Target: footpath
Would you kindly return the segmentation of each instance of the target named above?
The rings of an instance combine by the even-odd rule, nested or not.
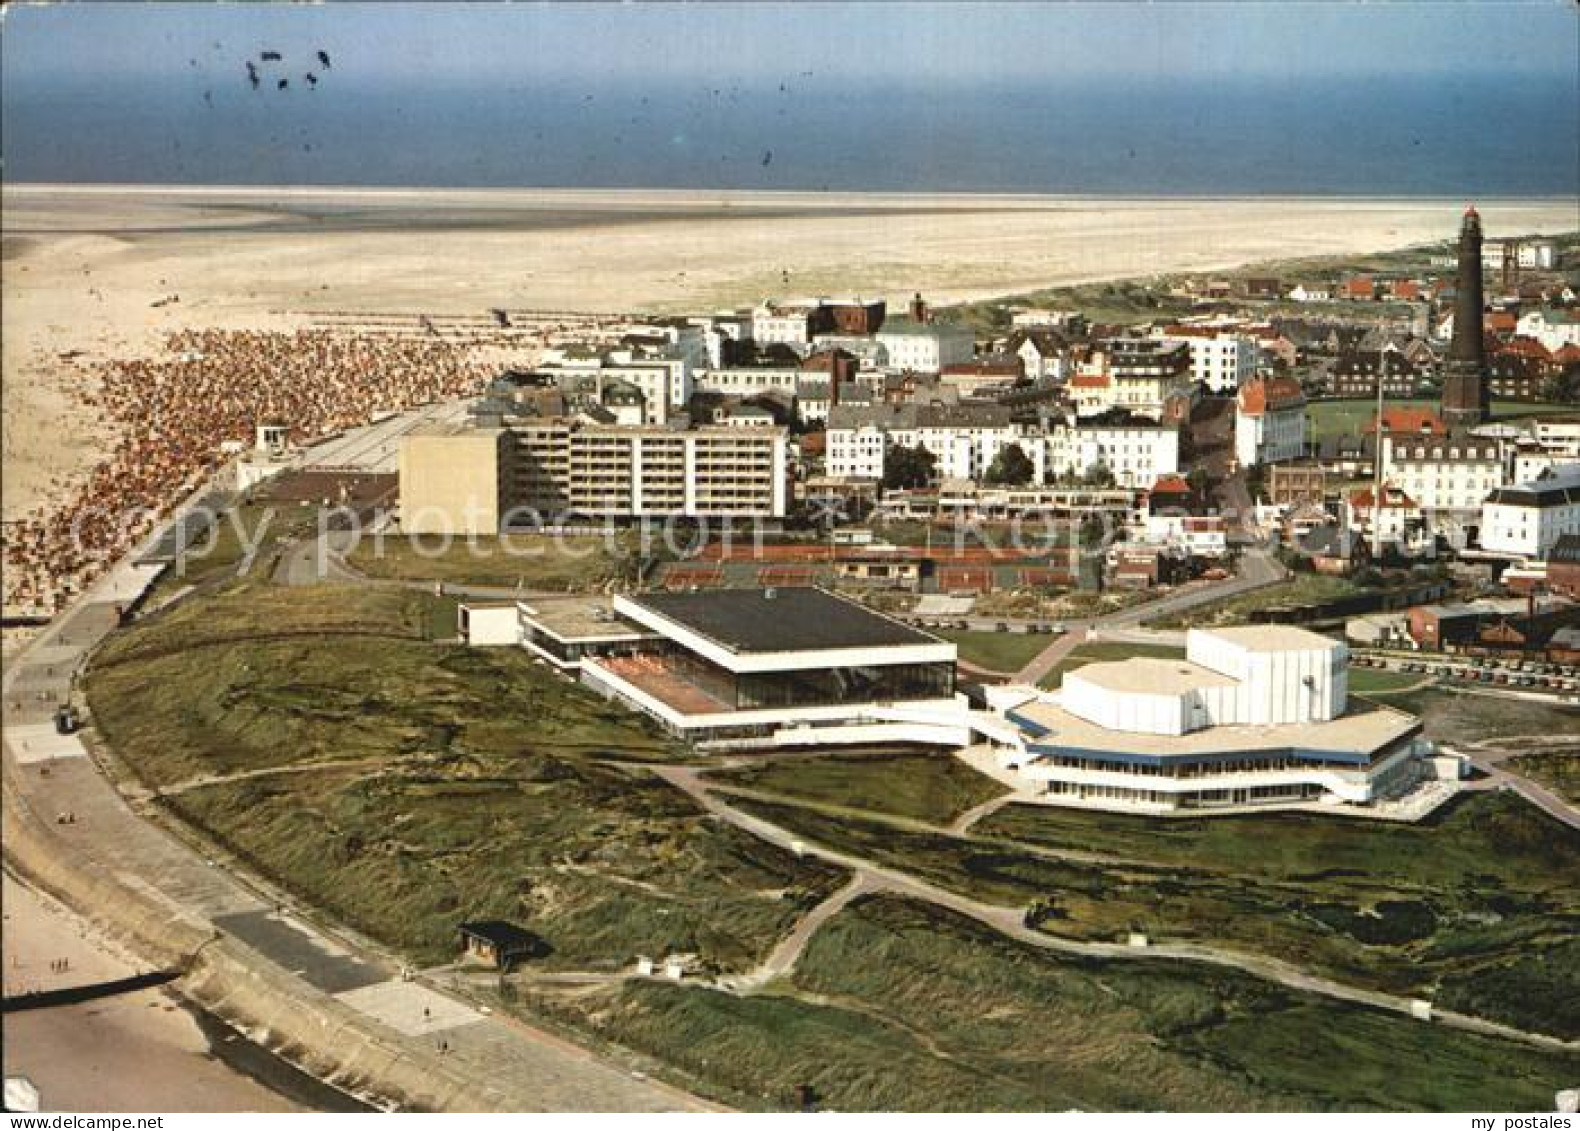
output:
[[[3,722],[3,849],[8,869],[132,948],[154,968],[181,972],[171,987],[305,1072],[376,1106],[393,1109],[459,1111],[603,1110],[659,1111],[703,1108],[703,1102],[550,1034],[407,975],[396,958],[363,939],[315,925],[283,899],[138,814],[124,799],[79,736],[54,734],[53,711],[72,695],[90,650],[118,625],[121,608],[138,599],[159,569],[137,564],[141,550],[128,556],[8,662],[0,686],[0,718]]]

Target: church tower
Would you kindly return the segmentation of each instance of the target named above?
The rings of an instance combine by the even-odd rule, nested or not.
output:
[[[1482,232],[1478,212],[1472,207],[1465,211],[1458,246],[1458,274],[1452,338],[1442,384],[1442,417],[1452,431],[1468,430],[1486,421],[1490,408],[1483,335]]]

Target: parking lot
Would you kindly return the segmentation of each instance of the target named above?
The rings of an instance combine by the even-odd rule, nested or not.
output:
[[[1351,660],[1354,666],[1436,677],[1451,684],[1519,690],[1557,697],[1564,702],[1580,703],[1580,667],[1535,660],[1516,660],[1493,657],[1435,656],[1428,658],[1408,658],[1395,654],[1373,653],[1354,653]]]

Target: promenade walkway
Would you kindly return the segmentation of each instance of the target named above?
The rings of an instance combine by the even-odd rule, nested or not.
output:
[[[56,862],[126,893],[127,900],[163,907],[171,920],[228,942],[275,985],[305,1003],[339,1001],[380,1049],[396,1048],[408,1067],[432,1062],[434,1080],[468,1080],[473,1086],[444,1094],[443,1105],[460,1110],[589,1110],[656,1111],[695,1109],[707,1106],[678,1090],[653,1082],[544,1031],[499,1015],[490,1015],[422,983],[401,978],[399,959],[344,931],[331,932],[290,907],[290,899],[233,870],[133,810],[80,743],[41,744],[56,707],[70,696],[88,652],[118,623],[117,606],[131,597],[123,571],[115,571],[66,611],[9,662],[0,680],[7,859],[21,823],[47,830]],[[115,907],[76,909],[116,930]],[[325,1032],[325,1041],[348,1042],[345,1033]]]

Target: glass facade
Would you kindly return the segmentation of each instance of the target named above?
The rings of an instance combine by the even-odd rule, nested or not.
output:
[[[739,710],[775,709],[949,698],[954,694],[954,665],[944,662],[819,668],[759,673],[734,674],[689,652],[670,653],[669,660],[684,672],[686,678],[711,695]]]
[[[953,693],[954,671],[950,663],[913,663],[891,665],[812,669],[784,672],[740,674],[737,678],[736,702],[739,709],[781,708],[821,706],[850,702],[859,703],[949,698]]]
[[[526,623],[523,627],[523,638],[534,646],[566,663],[574,663],[585,657],[618,656],[634,655],[655,650],[659,646],[652,639],[626,640],[597,640],[593,639],[572,643],[564,642],[534,624]]]

